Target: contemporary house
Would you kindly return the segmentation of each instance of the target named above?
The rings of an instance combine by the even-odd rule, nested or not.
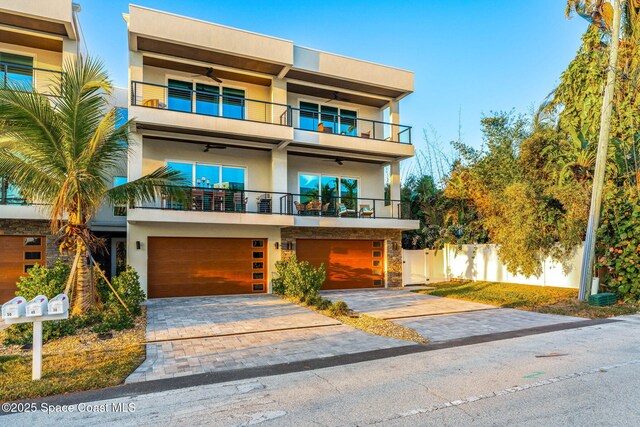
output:
[[[25,1],[0,0],[0,90],[7,88],[11,82],[33,87],[43,94],[51,96],[51,87],[57,83],[62,74],[63,63],[74,60],[83,53],[80,37],[81,33],[78,18],[80,7],[69,0]],[[25,200],[17,187],[0,176],[0,303],[14,297],[17,279],[36,263],[52,266],[59,254],[58,245],[51,233],[43,207],[36,202]],[[110,274],[117,264],[116,249],[120,249],[120,266],[125,264],[126,219],[122,210],[106,207],[97,214],[92,223],[92,228],[97,235],[105,238],[108,252],[98,255],[104,267]],[[123,117],[126,117],[126,90],[116,91],[112,103],[123,107]],[[126,165],[122,165],[122,175],[126,178]]]
[[[165,165],[181,172],[190,185],[187,203],[164,197],[155,204],[130,207],[127,214],[128,261],[139,273],[149,297],[164,297],[269,292],[276,261],[292,254],[315,265],[323,263],[327,272],[326,289],[369,288],[402,285],[401,230],[418,228],[418,221],[410,220],[408,209],[400,201],[400,161],[414,156],[410,127],[401,124],[399,101],[413,91],[414,78],[411,72],[298,46],[293,42],[133,5],[124,17],[128,26],[130,95],[129,118],[134,120],[134,141],[128,167],[131,180]]]
[[[113,185],[139,178],[163,165],[180,172],[185,179],[187,199],[175,200],[165,194],[153,204],[106,207],[92,220],[92,231],[106,239],[108,252],[102,255],[101,264],[111,274],[127,262],[138,271],[149,298],[270,292],[276,262],[292,254],[315,265],[323,264],[327,272],[326,289],[400,287],[402,280],[401,232],[420,226],[400,199],[400,162],[414,156],[411,129],[400,121],[400,101],[413,91],[413,72],[297,46],[293,42],[133,5],[124,16],[128,33],[129,87],[112,101],[132,120],[129,161],[116,175]],[[49,75],[59,74],[63,63],[80,55],[78,7],[67,0],[21,2],[0,0],[0,70],[2,79],[24,79],[45,92]],[[3,181],[0,202],[0,299],[14,295],[16,279],[36,262],[51,265],[59,253],[39,207],[21,199],[19,189]]]

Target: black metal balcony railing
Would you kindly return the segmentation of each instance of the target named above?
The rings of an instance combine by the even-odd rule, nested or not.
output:
[[[318,197],[313,195],[289,194],[290,201],[293,206],[292,213],[296,215],[305,216],[323,216],[345,218],[370,218],[393,219],[411,219],[410,203],[404,201],[384,199],[340,196]]]
[[[305,130],[356,137],[360,138],[395,142],[411,144],[411,127],[407,126],[344,115],[337,115],[321,112],[296,108],[292,108],[292,122],[295,128]]]
[[[146,203],[133,206],[134,208],[205,212],[236,213],[249,213],[327,217],[352,218],[412,219],[409,203],[396,200],[369,198],[341,197],[316,197],[311,195],[238,189],[186,187],[186,198],[174,199],[168,196],[164,196],[153,203]]]
[[[30,89],[34,88],[43,95],[52,95],[51,90],[51,86],[59,81],[63,73],[62,71],[5,63],[0,63],[0,90],[10,86],[19,89]]]
[[[163,196],[154,203],[147,203],[134,206],[136,208],[210,212],[243,213],[278,214],[291,214],[287,204],[281,201],[287,198],[288,193],[271,192],[240,189],[218,188],[185,187],[186,198],[176,199],[169,196]]]
[[[137,81],[132,82],[131,102],[132,106],[138,106],[203,115],[255,122],[275,124],[285,126],[290,126],[290,107],[285,104],[280,104],[240,97],[220,94],[213,92],[187,89]]]

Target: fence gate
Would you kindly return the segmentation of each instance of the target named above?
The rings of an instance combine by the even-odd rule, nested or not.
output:
[[[427,254],[425,250],[403,250],[402,252],[403,256],[403,286],[412,285],[419,285],[426,284],[428,280],[427,269]]]

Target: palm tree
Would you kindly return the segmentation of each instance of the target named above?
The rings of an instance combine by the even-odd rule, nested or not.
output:
[[[183,180],[179,174],[164,167],[138,179],[109,190],[113,177],[127,160],[129,149],[129,122],[117,127],[117,110],[108,105],[108,97],[113,89],[101,62],[90,58],[65,63],[62,75],[51,84],[51,97],[40,94],[33,88],[10,82],[0,93],[0,175],[19,187],[23,196],[31,202],[37,202],[48,216],[53,234],[60,237],[60,253],[75,257],[69,281],[73,295],[72,314],[82,314],[94,305],[92,283],[89,279],[90,272],[87,263],[87,254],[101,243],[89,229],[89,223],[103,203],[118,204],[132,204],[136,202],[153,202],[162,191],[179,198],[184,197]]]

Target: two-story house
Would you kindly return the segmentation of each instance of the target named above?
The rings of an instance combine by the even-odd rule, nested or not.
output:
[[[129,57],[129,117],[134,122],[127,178],[135,179],[163,165],[182,173],[188,183],[187,200],[173,200],[167,196],[152,204],[129,206],[127,214],[127,260],[139,273],[148,297],[187,296],[269,292],[277,261],[292,254],[317,266],[323,263],[328,275],[324,289],[398,287],[402,281],[401,231],[419,227],[400,200],[400,161],[414,156],[410,127],[401,124],[399,102],[413,91],[414,77],[412,72],[298,46],[293,42],[133,5],[124,16],[128,29]]]
[[[28,1],[0,0],[0,90],[6,88],[9,82],[18,82],[32,86],[43,94],[51,96],[51,87],[61,78],[64,63],[75,60],[83,54],[78,17],[80,6],[68,0]],[[36,201],[25,200],[22,196],[20,189],[0,176],[0,303],[14,297],[17,281],[36,263],[51,266],[59,256],[58,243],[51,233],[45,207]],[[105,243],[110,250],[97,254],[107,272],[125,264],[126,213],[122,208],[116,209],[105,205],[90,225],[96,234],[106,239]],[[121,90],[114,93],[113,104],[126,108],[127,91]],[[122,165],[121,177],[126,180],[126,165]],[[115,255],[119,248],[119,258]]]

